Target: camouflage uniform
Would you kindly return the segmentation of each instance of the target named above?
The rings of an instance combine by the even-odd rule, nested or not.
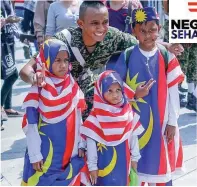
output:
[[[190,44],[190,46],[187,45],[189,44],[183,44],[184,49],[185,49],[183,54],[180,56],[178,58],[180,62],[183,71],[186,75],[188,84],[189,83],[193,83],[197,84],[197,44],[193,43],[195,44]]]
[[[126,49],[127,48],[137,44],[137,41],[134,37],[129,34],[124,33],[115,28],[109,27],[108,31],[103,41],[102,42],[98,42],[94,51],[90,54],[84,44],[82,37],[82,32],[80,28],[71,28],[67,29],[70,31],[72,37],[71,38],[71,44],[69,44],[73,47],[77,47],[83,58],[84,58],[85,62],[84,66],[82,67],[79,62],[75,60],[71,62],[73,67],[72,74],[74,76],[83,92],[85,95],[86,102],[88,106],[88,108],[83,115],[84,120],[87,116],[88,116],[93,104],[94,83],[97,78],[98,78],[99,74],[105,70],[105,66],[110,57],[114,54],[118,52],[120,52]],[[65,36],[62,32],[58,32],[55,37],[58,39],[62,40],[63,42],[67,43],[67,41]]]
[[[165,19],[163,28],[164,30],[164,40],[165,42],[169,42],[169,20]]]

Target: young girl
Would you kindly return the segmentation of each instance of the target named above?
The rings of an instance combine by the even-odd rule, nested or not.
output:
[[[81,112],[85,107],[84,95],[77,84],[74,80],[70,73],[69,62],[69,58],[70,56],[69,51],[65,43],[55,39],[52,39],[45,41],[40,50],[40,54],[37,58],[37,71],[41,71],[46,74],[45,77],[46,85],[42,88],[36,86],[32,86],[29,93],[26,97],[23,106],[26,110],[26,114],[23,121],[23,129],[27,138],[27,151],[25,155],[25,160],[22,185],[39,186],[43,185],[47,186],[51,185],[54,186],[80,185],[80,182],[84,176],[82,172],[85,167],[85,163],[83,158],[78,157],[78,148],[82,148],[83,141],[80,144],[79,127],[81,124]],[[83,156],[81,151],[79,156]]]
[[[86,136],[87,142],[87,162],[90,173],[92,185],[93,184],[100,186],[125,186],[129,184],[129,180],[130,166],[136,170],[138,161],[140,157],[137,135],[144,131],[139,122],[139,116],[133,114],[132,108],[127,100],[125,93],[131,97],[135,94],[125,85],[118,74],[113,71],[104,71],[99,77],[96,83],[94,91],[94,99],[93,108],[88,118],[81,127],[81,133]]]

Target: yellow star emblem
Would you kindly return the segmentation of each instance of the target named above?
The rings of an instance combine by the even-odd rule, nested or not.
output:
[[[129,87],[135,91],[136,91],[136,89],[142,82],[144,85],[145,81],[137,83],[135,82],[137,82],[137,78],[139,73],[137,73],[131,80],[129,74],[129,69],[127,73],[126,83]],[[140,111],[140,110],[137,104],[137,102],[143,103],[147,103],[144,99],[140,98],[136,101],[131,101],[130,103],[139,113]]]
[[[107,147],[104,145],[100,143],[97,143],[97,147],[98,147],[97,151],[101,151],[99,152],[103,153],[103,148],[107,150]]]
[[[135,18],[136,22],[145,22],[147,18],[147,15],[145,11],[141,9],[140,9],[136,11]]]

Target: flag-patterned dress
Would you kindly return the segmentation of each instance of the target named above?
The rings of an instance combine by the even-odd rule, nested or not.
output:
[[[106,76],[110,75],[114,71],[104,71],[99,77],[95,85],[94,93],[94,97],[93,108],[90,114],[84,123],[81,127],[81,133],[87,137],[92,139],[96,142],[98,159],[97,162],[97,166],[99,171],[98,176],[97,185],[102,186],[115,186],[119,185],[121,186],[125,186],[129,184],[129,177],[131,156],[130,149],[130,144],[129,140],[134,133],[133,132],[137,135],[141,133],[143,129],[139,122],[139,116],[133,113],[132,108],[125,97],[125,103],[121,106],[112,105],[105,101],[102,95],[101,82]],[[124,82],[124,89],[122,88],[124,91],[124,95],[128,96],[132,100],[134,93]]]
[[[177,122],[179,106],[178,84],[183,81],[184,77],[178,61],[174,55],[168,52],[168,60],[167,71],[166,69],[164,59],[161,53],[157,48],[154,53],[148,57],[140,50],[139,46],[135,46],[130,56],[128,66],[125,62],[127,53],[123,52],[116,64],[115,70],[119,72],[121,76],[132,89],[135,90],[140,83],[145,83],[152,78],[157,81],[150,90],[149,94],[145,97],[137,100],[131,103],[135,112],[137,112],[140,116],[140,121],[145,130],[139,137],[139,143],[141,151],[141,158],[138,164],[138,175],[141,181],[151,183],[166,183],[172,179],[172,174],[182,171],[183,158],[182,145],[179,134],[179,131]],[[168,144],[164,134],[167,123],[169,125],[176,126],[176,133],[174,139]]]
[[[64,78],[57,77],[50,72],[51,66],[55,59],[61,45],[66,45],[62,42],[57,43],[57,40],[50,40],[45,42],[37,58],[37,71],[41,71],[42,63],[45,63],[46,70],[45,73],[45,78],[46,86],[42,88],[38,88],[37,86],[32,86],[24,101],[23,107],[26,109],[26,113],[24,117],[22,126],[28,140],[33,124],[38,130],[40,142],[40,148],[36,147],[33,149],[40,149],[41,156],[43,163],[42,172],[34,170],[32,164],[30,155],[31,151],[31,147],[28,147],[25,156],[23,176],[22,185],[35,186],[58,186],[79,185],[85,176],[84,172],[86,168],[84,159],[78,157],[78,146],[80,139],[79,131],[81,123],[81,112],[85,107],[84,95],[70,73],[66,74]],[[38,142],[37,137],[34,137],[33,141]]]

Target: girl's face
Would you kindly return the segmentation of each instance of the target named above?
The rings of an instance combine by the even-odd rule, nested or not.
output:
[[[104,93],[104,99],[111,104],[115,105],[121,102],[123,95],[122,96],[122,91],[121,87],[119,83],[113,83],[109,88],[107,92]]]
[[[67,52],[68,51],[60,51],[57,55],[55,60],[53,64],[52,65],[52,70],[53,74],[59,77],[63,77],[68,73],[69,63],[69,56]]]

